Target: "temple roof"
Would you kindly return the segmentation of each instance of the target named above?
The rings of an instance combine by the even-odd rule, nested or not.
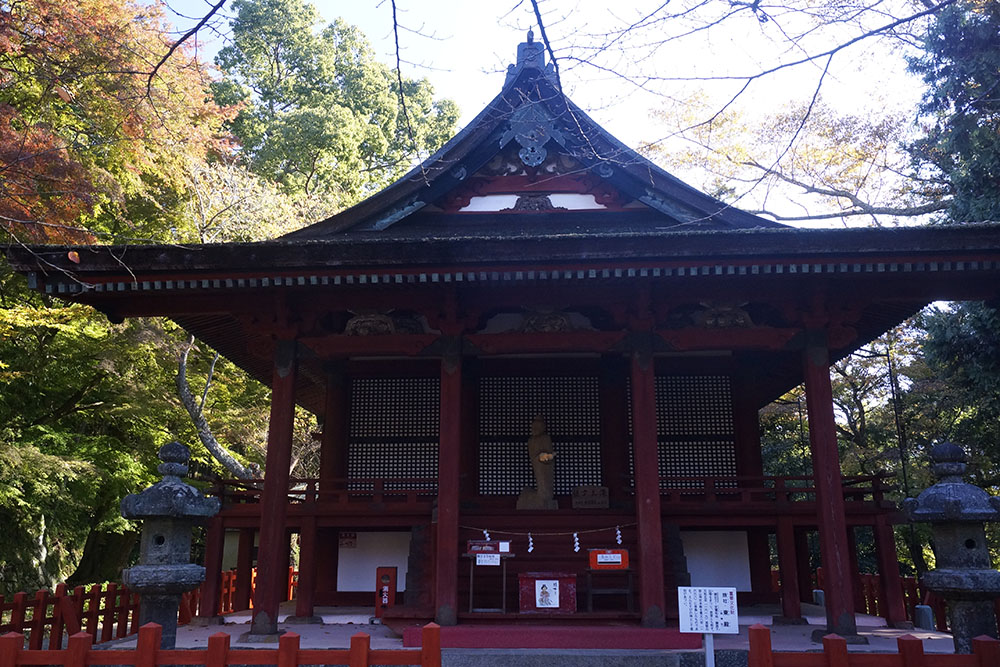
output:
[[[500,94],[461,132],[409,174],[358,205],[289,235],[258,243],[8,247],[7,259],[40,292],[95,306],[114,320],[137,316],[167,316],[265,383],[271,380],[275,340],[294,336],[303,355],[296,396],[302,405],[319,413],[324,401],[326,362],[331,359],[433,360],[458,337],[464,353],[486,356],[528,352],[624,354],[638,330],[653,334],[655,352],[666,357],[718,355],[761,368],[748,392],[760,406],[801,382],[802,333],[808,328],[826,328],[832,359],[842,358],[935,300],[1000,299],[1000,225],[805,230],[786,226],[748,214],[695,190],[620,143],[562,95],[537,43],[524,42]],[[554,305],[592,318],[593,329],[576,335],[542,334],[526,342],[514,331],[503,351],[484,323],[495,311]],[[418,329],[384,336],[353,336],[344,323],[368,310],[383,318],[402,312]],[[750,327],[712,332],[698,327],[694,313],[728,308]]]
[[[722,230],[781,227],[785,226],[741,211],[682,182],[613,137],[564,95],[552,67],[545,64],[542,45],[533,41],[530,31],[528,41],[519,45],[517,63],[509,67],[503,89],[472,122],[425,161],[376,195],[327,219],[286,235],[283,240],[329,239],[346,234],[353,237],[376,233],[391,238],[477,234],[520,237],[579,232],[612,236],[645,231],[662,232],[698,229]]]

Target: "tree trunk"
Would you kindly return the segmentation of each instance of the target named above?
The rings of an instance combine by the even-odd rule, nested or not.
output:
[[[121,571],[126,564],[139,535],[134,532],[118,533],[93,530],[88,534],[81,559],[76,569],[66,582],[69,587],[109,581],[121,581]]]

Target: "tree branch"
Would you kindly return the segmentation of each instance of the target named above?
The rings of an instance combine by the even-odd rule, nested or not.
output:
[[[202,401],[202,406],[197,404],[191,392],[186,375],[188,356],[195,343],[195,336],[190,336],[186,345],[179,356],[177,373],[175,377],[175,382],[181,401],[192,420],[201,441],[215,459],[237,478],[245,480],[254,479],[258,477],[255,470],[249,466],[244,466],[216,440],[203,414],[204,395]],[[207,394],[211,373],[204,389]],[[213,361],[213,370],[216,361]]]
[[[178,48],[188,39],[197,33],[212,17],[216,13],[221,9],[227,0],[219,0],[219,2],[212,7],[209,12],[202,17],[195,26],[190,29],[171,45],[167,51],[154,66],[148,75],[146,86],[146,93],[149,98],[152,94],[152,83],[159,70],[169,59]]]

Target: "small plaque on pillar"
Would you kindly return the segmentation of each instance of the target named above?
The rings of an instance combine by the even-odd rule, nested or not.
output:
[[[580,485],[572,489],[572,509],[609,509],[609,491],[607,486]]]

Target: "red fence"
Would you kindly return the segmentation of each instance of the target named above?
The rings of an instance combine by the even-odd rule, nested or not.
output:
[[[69,591],[65,584],[59,584],[54,593],[44,590],[37,591],[32,597],[23,592],[13,595],[10,600],[0,599],[0,633],[26,633],[29,638],[29,649],[41,650],[46,637],[50,648],[62,647],[64,634],[88,633],[98,644],[136,632],[139,605],[137,596],[124,587],[114,583],[105,585],[95,584],[87,588],[79,586]]]
[[[81,632],[91,635],[98,644],[133,634],[138,631],[139,597],[120,584],[108,583],[70,589],[64,584],[59,584],[54,592],[40,590],[31,595],[21,591],[8,599],[0,597],[0,634],[12,632],[27,635],[30,650],[41,650],[46,643],[52,649],[62,646],[64,636]],[[222,572],[222,587],[219,612],[223,614],[242,610],[234,609],[236,571]],[[201,601],[201,590],[197,589],[182,596],[179,607],[178,624],[184,625],[197,615]],[[297,587],[297,571],[290,566],[287,577],[287,599],[292,599]],[[256,577],[256,567],[251,575],[251,597]]]
[[[758,624],[749,628],[749,648],[748,667],[995,667],[1000,664],[1000,641],[987,637],[980,637],[973,640],[973,654],[939,654],[925,655],[921,640],[909,635],[897,638],[898,654],[848,653],[846,640],[836,635],[829,635],[823,638],[823,652],[772,652],[770,630],[766,627]]]
[[[923,604],[930,607],[934,616],[936,629],[948,632],[948,618],[945,600],[933,593],[923,589],[916,577],[900,577],[900,585],[907,619],[913,622],[916,605]],[[884,616],[886,612],[885,602],[883,598],[884,592],[880,575],[862,573],[855,582],[856,599],[855,612],[875,616]],[[816,589],[824,589],[824,583],[823,567],[818,567],[813,575],[812,584]],[[780,593],[780,573],[772,569],[771,576],[772,591]],[[998,632],[1000,632],[1000,596],[993,601],[998,624]]]
[[[125,650],[98,650],[92,648],[92,636],[83,632],[71,635],[66,649],[53,649],[41,651],[24,650],[24,634],[8,633],[0,638],[0,667],[17,667],[21,665],[57,665],[67,667],[88,667],[92,665],[128,665],[138,667],[155,667],[159,665],[203,665],[207,667],[225,667],[229,665],[276,665],[280,667],[296,667],[300,665],[330,665],[339,664],[357,667],[372,665],[419,665],[423,667],[441,667],[440,628],[435,624],[429,624],[422,629],[422,648],[416,649],[370,650],[370,637],[363,633],[352,635],[350,649],[299,649],[299,635],[292,633],[281,635],[277,649],[229,649],[230,636],[224,633],[216,633],[209,638],[207,650],[180,649],[160,650],[161,627],[154,622],[140,628],[136,648]]]

